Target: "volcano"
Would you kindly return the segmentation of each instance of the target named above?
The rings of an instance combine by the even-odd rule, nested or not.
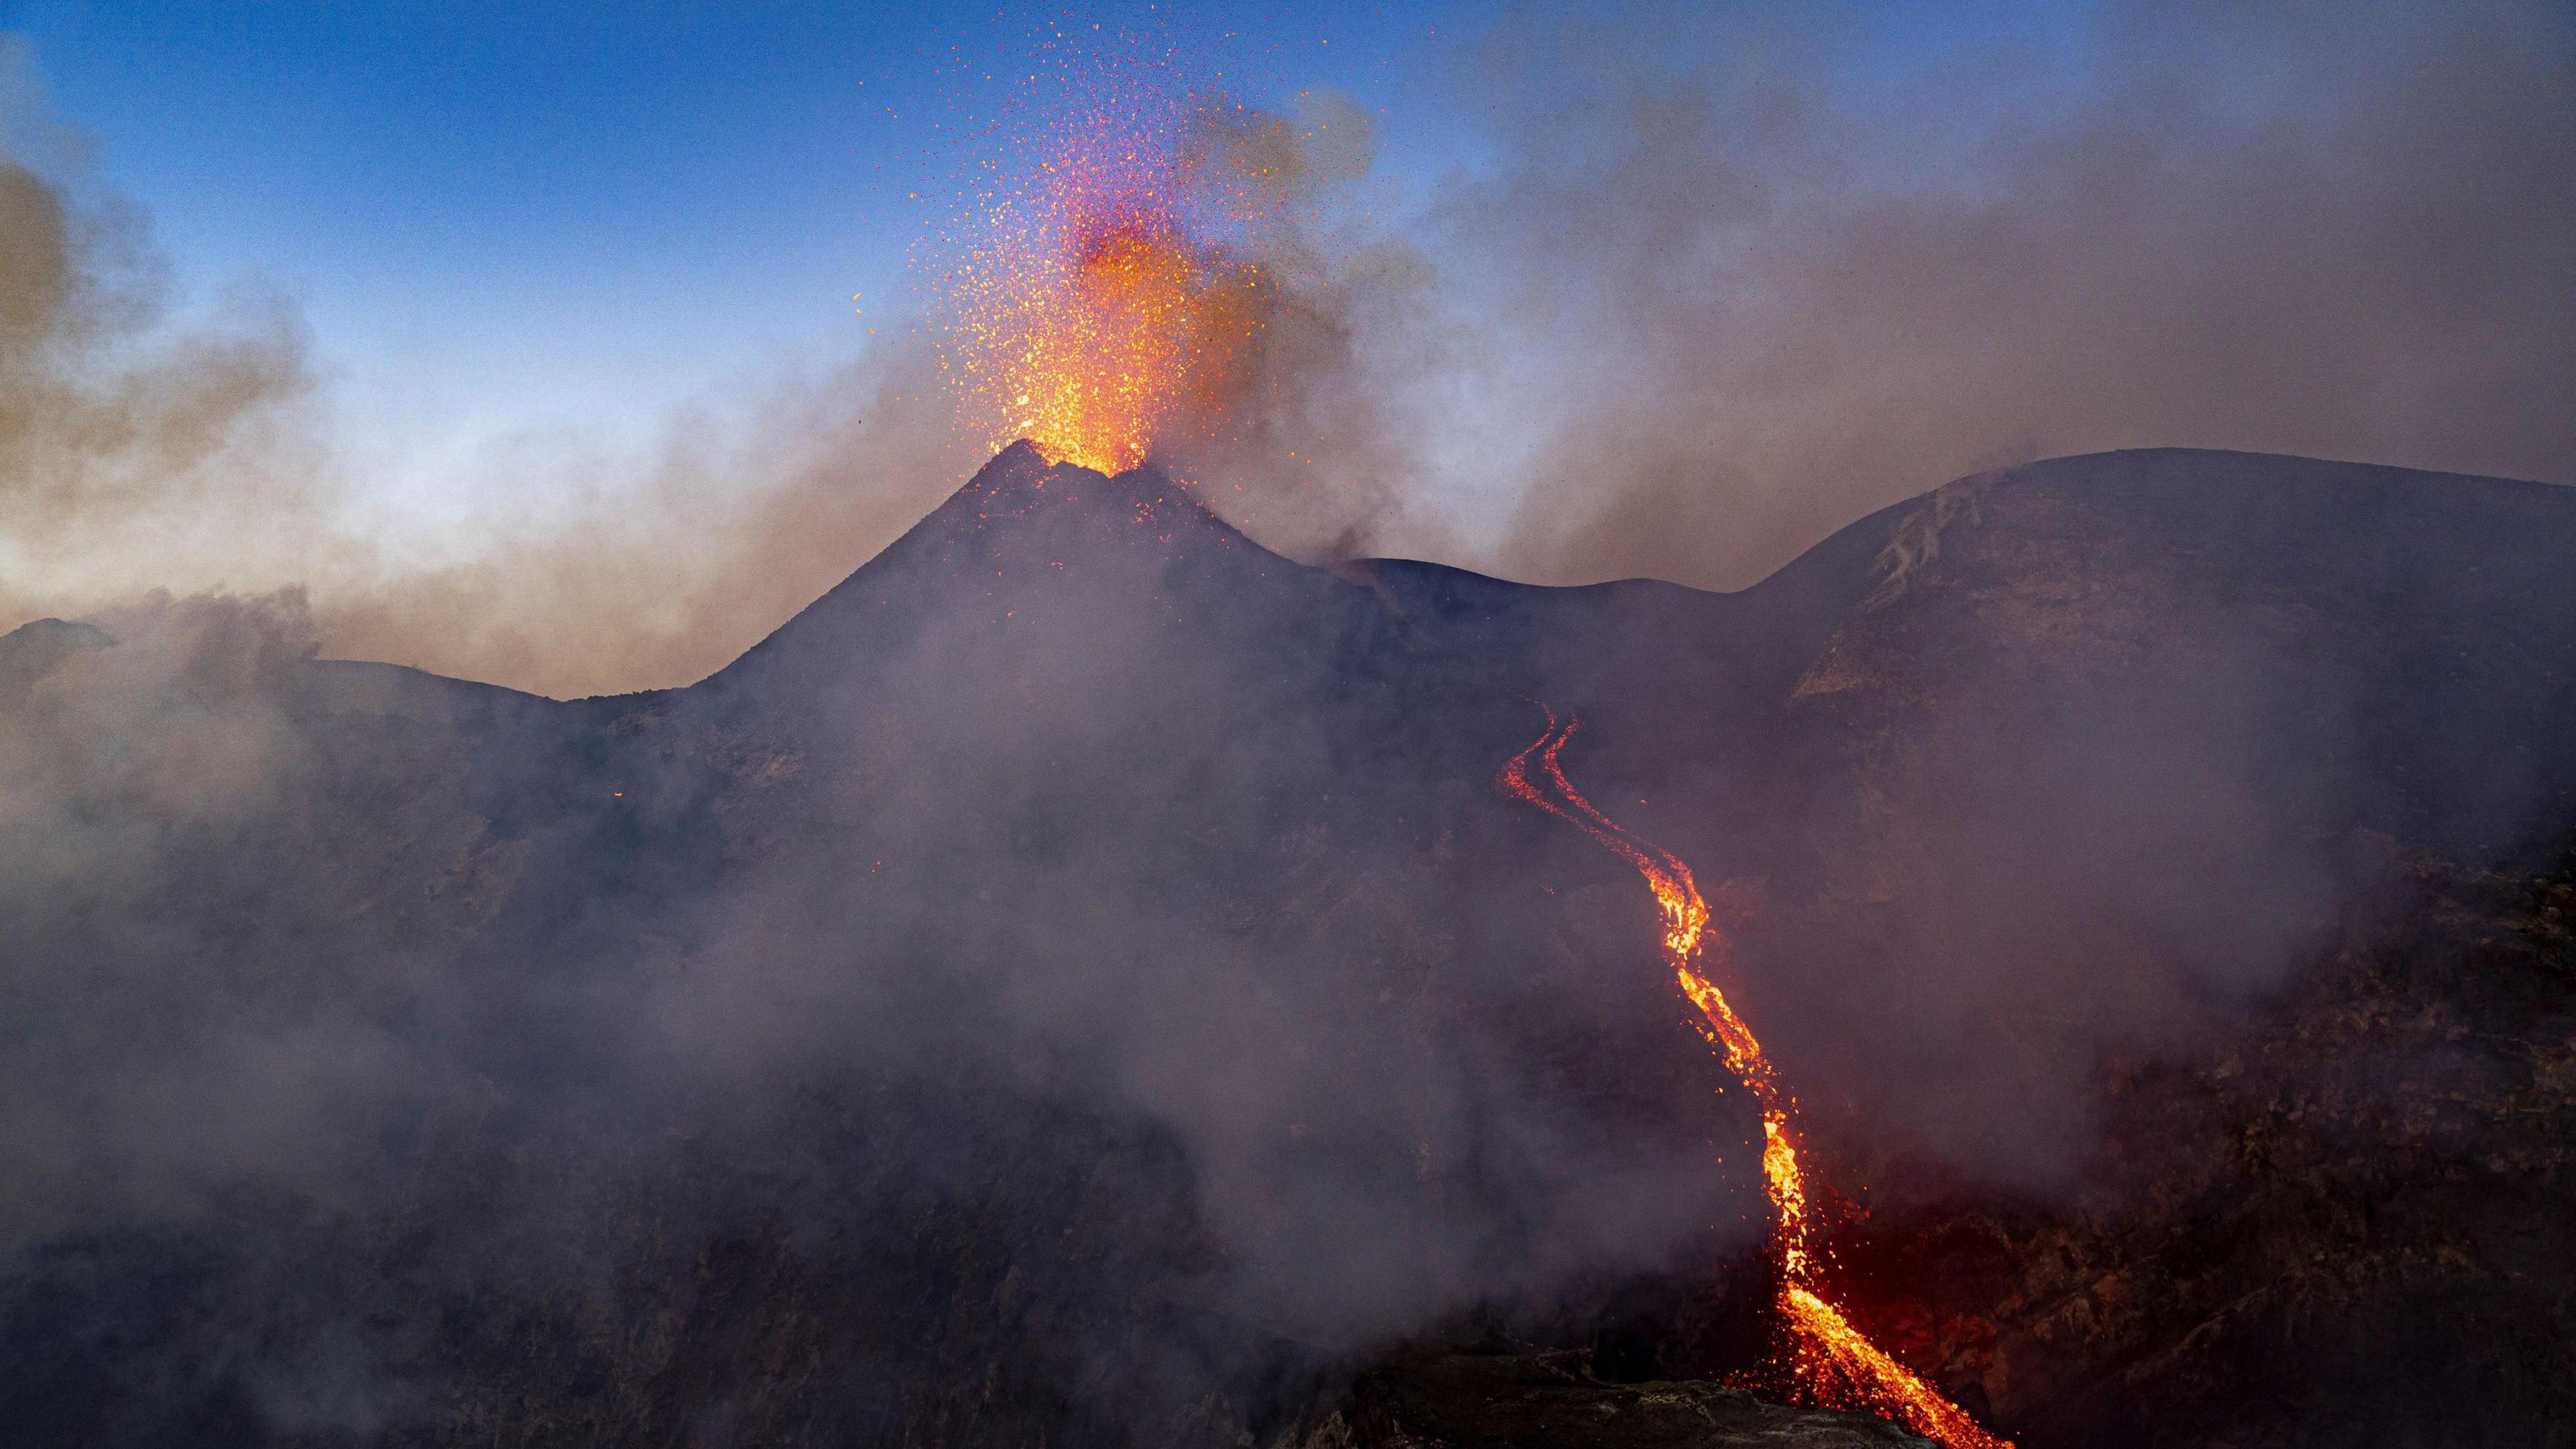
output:
[[[2022,1444],[2541,1442],[2576,1415],[2565,1334],[2576,1266],[2568,850],[2576,783],[2576,493],[2543,485],[2249,454],[2154,450],[2062,459],[1965,479],[1857,522],[1741,594],[1638,581],[1543,589],[1400,559],[1308,567],[1262,549],[1162,475],[1055,466],[1020,446],[725,670],[685,689],[560,703],[386,665],[312,658],[289,621],[223,600],[0,637],[0,806],[43,833],[4,898],[14,1176],[0,1276],[0,1436],[14,1443],[1659,1443],[1719,1422],[1741,1442],[1906,1442],[1892,1427],[1747,1398],[1777,1342],[1764,1263],[1763,1111],[1683,1022],[1653,900],[1625,864],[1493,784],[1557,713],[1586,722],[1563,761],[1605,813],[1690,865],[1736,950],[1722,985],[1803,1097],[1832,1291],[1911,1371]],[[2433,1352],[2421,1325],[2476,1319]]]

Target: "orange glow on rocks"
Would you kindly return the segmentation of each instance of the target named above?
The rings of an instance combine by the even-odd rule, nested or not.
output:
[[[1685,862],[1619,827],[1580,794],[1563,771],[1559,755],[1580,721],[1559,721],[1551,710],[1547,732],[1506,764],[1497,781],[1506,792],[1573,824],[1639,869],[1662,910],[1665,955],[1684,994],[1701,1012],[1703,1033],[1757,1101],[1763,1125],[1762,1171],[1776,1221],[1774,1247],[1780,1266],[1780,1311],[1792,1338],[1788,1376],[1792,1397],[1824,1407],[1877,1413],[1951,1449],[2011,1449],[1901,1363],[1869,1341],[1822,1292],[1815,1253],[1813,1214],[1793,1134],[1791,1102],[1754,1035],[1702,968],[1705,955],[1726,956],[1726,937],[1710,930],[1710,913]]]

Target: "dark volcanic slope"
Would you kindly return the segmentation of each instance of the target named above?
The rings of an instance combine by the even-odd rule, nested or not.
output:
[[[1694,852],[1705,873],[1745,872],[1776,896],[1749,1003],[1789,1050],[1873,1118],[1902,1120],[1950,1154],[2045,1178],[2090,1130],[2078,1079],[2101,1043],[2147,1048],[2192,1037],[2280,986],[2397,846],[2489,867],[2543,860],[2576,816],[2576,520],[2576,491],[2254,455],[2160,451],[2071,459],[1961,481],[1904,508],[1869,590],[1845,611],[1779,706],[1777,748],[1762,760],[1778,782],[1749,837],[1717,832]]]
[[[1306,1426],[1376,1345],[1422,1335],[1592,1348],[1641,1377],[1725,1368],[1747,1330],[1701,1288],[1759,1234],[1746,1105],[1721,1092],[1653,962],[1648,904],[1623,866],[1490,786],[1547,703],[1588,720],[1570,764],[1598,802],[1693,860],[1745,944],[1736,988],[1850,1181],[2062,1196],[2093,1180],[2105,1059],[2201,1064],[2298,985],[2410,852],[2516,867],[2576,819],[2576,494],[2534,486],[2245,455],[2161,452],[2069,459],[1964,481],[1856,524],[1753,590],[1716,596],[1649,582],[1537,590],[1414,562],[1317,571],[1264,552],[1150,473],[1106,479],[1013,449],[891,548],[725,671],[687,690],[560,704],[380,665],[318,663],[291,612],[204,600],[0,638],[0,987],[9,1006],[0,1127],[15,1166],[0,1215],[0,1440],[36,1443],[1229,1443]],[[1917,1334],[1908,1350],[2055,1443],[2099,1439],[2089,1346],[1983,1307],[2026,1357]],[[2568,1201],[2554,1177],[2517,1200],[2525,1217]]]
[[[991,633],[1039,629],[1049,644],[1089,637],[1096,649],[1124,642],[1109,631],[1128,629],[1216,650],[1288,643],[1261,630],[1297,623],[1297,632],[1322,642],[1343,634],[1351,591],[1328,576],[1270,555],[1156,475],[1139,472],[1111,478],[1070,466],[1048,467],[1024,444],[1006,452],[900,539],[797,617],[691,693],[770,707],[836,708],[912,655],[932,674],[962,672],[942,664],[949,648],[978,648]]]
[[[2027,712],[2078,692],[2181,695],[2199,713],[2252,716],[2283,733],[2271,770],[2304,775],[2303,818],[2323,823],[2361,822],[2457,854],[2496,857],[2529,845],[2535,825],[2557,829],[2576,812],[2576,730],[2564,726],[2576,682],[2575,491],[2552,486],[2253,455],[2154,450],[2066,460],[1960,481],[1907,508],[1862,607],[1848,613],[1793,692],[1803,728],[1839,735],[1848,747],[1898,724],[1909,706],[1938,712],[1977,692],[2015,697],[2024,714],[1997,723],[2027,729]]]

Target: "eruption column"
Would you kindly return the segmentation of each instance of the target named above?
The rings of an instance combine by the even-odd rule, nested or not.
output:
[[[1702,1014],[1701,1030],[1754,1097],[1762,1114],[1764,1182],[1777,1219],[1776,1244],[1781,1270],[1780,1310],[1792,1336],[1790,1372],[1795,1395],[1827,1407],[1878,1413],[1952,1449],[2012,1449],[1862,1334],[1824,1294],[1813,1253],[1813,1219],[1791,1126],[1790,1101],[1753,1033],[1702,969],[1704,954],[1726,955],[1725,936],[1710,931],[1710,913],[1685,861],[1625,831],[1572,787],[1559,758],[1580,720],[1559,721],[1551,709],[1546,733],[1508,762],[1498,778],[1503,790],[1576,826],[1639,869],[1662,910],[1664,951],[1682,990]]]
[[[1047,458],[1114,474],[1142,465],[1164,434],[1211,426],[1222,416],[1271,305],[1275,283],[1263,266],[1225,242],[1263,224],[1261,207],[1189,164],[1176,134],[1189,120],[1163,104],[1112,99],[1071,128],[1045,156],[1034,188],[994,201],[983,224],[984,237],[964,253],[947,280],[954,310],[941,358],[967,418],[995,449],[1025,437]]]

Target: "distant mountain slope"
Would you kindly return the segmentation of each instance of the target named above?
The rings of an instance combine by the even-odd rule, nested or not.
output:
[[[1902,714],[1953,709],[1979,690],[2041,700],[2087,688],[2201,691],[2205,711],[2275,714],[2294,773],[2344,772],[2344,786],[2308,803],[2317,819],[2346,818],[2469,857],[2515,850],[2536,826],[2576,817],[2576,552],[2576,489],[2261,455],[2159,450],[2066,459],[1954,483],[1908,508],[1883,556],[1875,589],[1843,618],[1792,694],[1800,732],[1823,729],[1851,741],[1896,727]]]

